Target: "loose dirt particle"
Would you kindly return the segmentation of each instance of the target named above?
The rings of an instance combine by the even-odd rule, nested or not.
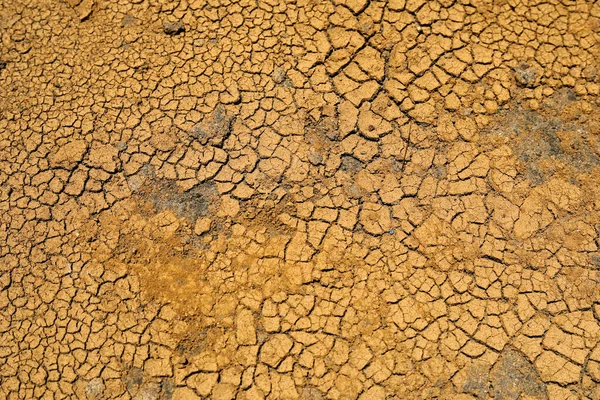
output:
[[[181,21],[178,21],[174,22],[164,22],[163,25],[163,31],[168,35],[177,35],[181,33],[185,32],[185,26]]]
[[[523,63],[524,64],[519,64],[515,70],[514,76],[517,83],[522,86],[527,87],[532,87],[536,84],[537,75],[536,71],[532,67],[527,64]]]

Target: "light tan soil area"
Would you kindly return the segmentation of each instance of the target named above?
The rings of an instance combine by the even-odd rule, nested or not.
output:
[[[600,4],[590,0],[441,0],[0,0],[0,399],[392,399],[600,399]]]

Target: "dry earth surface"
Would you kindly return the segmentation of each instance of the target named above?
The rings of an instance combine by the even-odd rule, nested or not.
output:
[[[600,3],[580,0],[386,0],[0,0],[0,398],[5,399],[413,399],[600,399]]]

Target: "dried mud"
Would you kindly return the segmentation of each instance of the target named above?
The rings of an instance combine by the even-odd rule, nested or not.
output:
[[[600,399],[600,81],[600,5],[584,1],[339,1],[0,0],[0,398],[13,399],[426,399]]]

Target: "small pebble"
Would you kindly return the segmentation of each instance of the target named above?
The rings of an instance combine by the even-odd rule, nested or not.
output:
[[[164,22],[163,24],[163,28],[164,32],[168,35],[176,35],[185,32],[185,28],[184,24],[180,21],[176,21],[178,22]]]

